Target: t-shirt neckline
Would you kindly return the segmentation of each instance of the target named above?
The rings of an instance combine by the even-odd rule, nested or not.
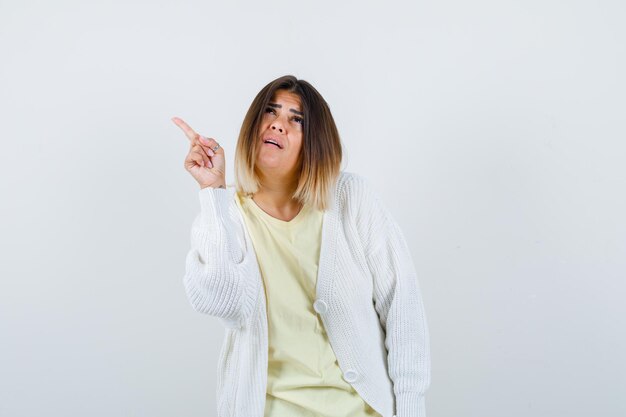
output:
[[[274,224],[281,226],[291,226],[296,224],[300,222],[304,216],[305,213],[308,209],[308,205],[304,204],[294,218],[288,221],[282,220],[275,217],[266,212],[249,196],[244,196],[248,201],[249,205],[261,216]]]

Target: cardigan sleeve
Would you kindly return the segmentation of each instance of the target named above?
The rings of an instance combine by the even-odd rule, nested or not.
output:
[[[373,279],[373,292],[374,305],[385,333],[385,345],[387,349],[388,372],[393,384],[397,417],[425,417],[425,393],[430,384],[430,357],[429,334],[424,306],[414,264],[405,237],[398,224],[368,181],[362,177],[357,180],[359,185],[361,201],[354,202],[361,205],[359,219],[367,264]]]
[[[242,225],[237,218],[237,211],[233,198],[234,189],[213,188],[209,187],[199,190],[200,212],[193,221],[191,232],[191,249],[187,252],[184,285],[188,299],[195,310],[218,318],[226,327],[240,328],[245,320],[251,315],[254,305],[255,286],[251,281],[254,259],[245,249]]]

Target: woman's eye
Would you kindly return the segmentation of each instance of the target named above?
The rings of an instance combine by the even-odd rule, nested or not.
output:
[[[270,112],[275,113],[275,110],[272,108],[271,107],[267,107],[265,111],[266,111],[266,113]]]
[[[294,117],[294,120],[298,123],[303,124],[303,118],[299,117]]]

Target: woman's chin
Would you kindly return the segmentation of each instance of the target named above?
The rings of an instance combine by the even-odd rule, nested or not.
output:
[[[266,169],[275,169],[280,167],[281,165],[281,159],[271,155],[265,155],[263,156],[259,156],[259,157],[256,164],[257,166]]]

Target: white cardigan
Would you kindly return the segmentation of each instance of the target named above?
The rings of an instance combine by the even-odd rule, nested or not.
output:
[[[399,226],[366,179],[358,174],[341,171],[330,208],[323,215],[322,238],[314,310],[319,314],[344,377],[367,403],[384,417],[425,417],[424,395],[430,384],[430,358],[429,335],[423,303],[411,254]],[[201,211],[192,224],[191,249],[187,254],[184,286],[191,304],[196,311],[216,317],[227,327],[217,367],[217,417],[263,417],[266,394],[268,355],[266,301],[263,283],[251,239],[236,201],[235,188],[208,188],[199,191]]]

